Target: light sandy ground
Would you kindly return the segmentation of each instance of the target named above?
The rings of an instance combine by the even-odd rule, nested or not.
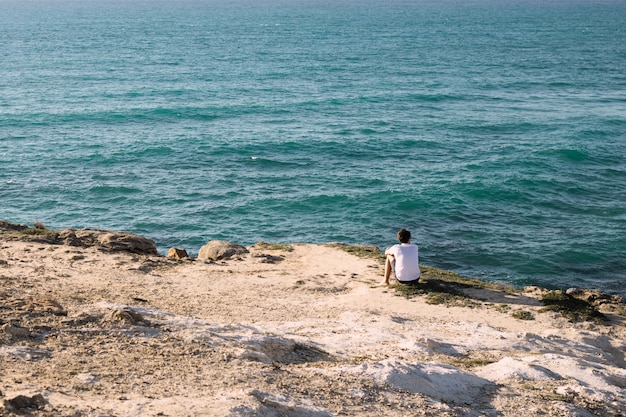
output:
[[[295,245],[292,252],[251,247],[250,254],[229,261],[180,261],[122,253],[107,253],[98,249],[0,240],[0,416],[13,415],[12,404],[22,397],[31,408],[16,411],[33,416],[464,416],[617,416],[626,414],[625,317],[612,314],[610,324],[571,323],[555,313],[540,313],[541,304],[533,293],[507,294],[488,289],[474,295],[482,300],[462,308],[428,304],[423,296],[407,299],[391,288],[375,286],[382,278],[382,265],[325,245]],[[535,320],[518,320],[510,314],[518,309],[533,313]]]

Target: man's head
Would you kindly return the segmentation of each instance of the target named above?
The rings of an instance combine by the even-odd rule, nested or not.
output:
[[[411,239],[411,232],[403,228],[398,232],[397,237],[400,243],[409,243]]]

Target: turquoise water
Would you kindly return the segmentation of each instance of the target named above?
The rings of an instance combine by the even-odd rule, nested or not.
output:
[[[397,228],[409,227],[420,246],[422,262],[471,276],[521,285],[535,284],[558,288],[591,287],[624,294],[626,257],[626,3],[619,1],[469,1],[268,1],[0,0],[0,218],[22,223],[41,221],[50,228],[93,227],[135,232],[155,239],[161,251],[179,245],[194,253],[209,239],[225,239],[248,245],[257,241],[369,243],[383,247],[394,243]]]

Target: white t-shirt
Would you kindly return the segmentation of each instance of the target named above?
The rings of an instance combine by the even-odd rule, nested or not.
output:
[[[400,281],[413,281],[420,278],[419,260],[418,249],[417,245],[408,243],[403,243],[394,245],[386,250],[384,253],[394,255],[395,259],[394,271],[396,278]]]

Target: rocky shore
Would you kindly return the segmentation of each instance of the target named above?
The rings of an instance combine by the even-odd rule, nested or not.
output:
[[[626,306],[621,298],[588,290],[549,291],[537,287],[517,290],[459,276],[424,266],[422,283],[418,288],[376,287],[382,276],[381,254],[375,248],[341,245],[280,245],[261,242],[246,248],[224,242],[211,242],[193,259],[181,247],[162,257],[150,239],[126,233],[84,229],[57,231],[0,222],[0,416],[291,416],[314,417],[341,416],[626,416]]]

